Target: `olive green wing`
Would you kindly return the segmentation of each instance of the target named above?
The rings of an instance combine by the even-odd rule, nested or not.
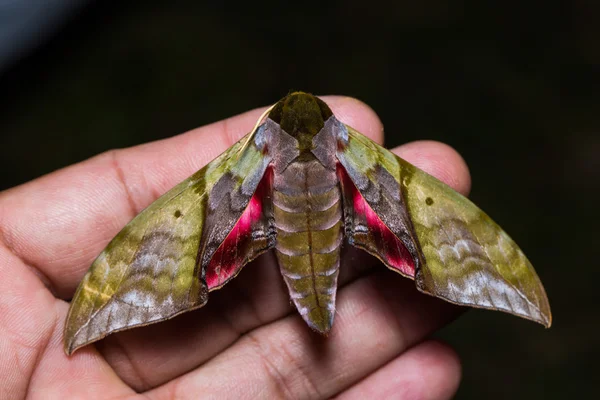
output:
[[[413,275],[419,290],[457,304],[506,312],[538,322],[548,327],[551,323],[551,312],[545,291],[534,269],[519,247],[499,226],[472,202],[443,183],[385,149],[350,127],[345,126],[337,134],[338,146],[337,157],[352,185],[342,179],[346,214],[351,217],[347,225],[347,235],[351,243],[375,255],[390,268],[407,276]]]
[[[68,354],[111,333],[161,321],[202,306],[207,302],[209,290],[219,288],[235,275],[243,265],[271,246],[266,236],[268,220],[262,213],[260,199],[251,200],[268,167],[269,157],[263,153],[264,137],[255,136],[255,140],[244,146],[245,137],[206,166],[159,198],[124,227],[95,260],[76,291],[67,317],[64,335],[64,349]],[[223,244],[244,243],[235,248],[232,256],[222,257],[232,252]],[[229,259],[229,265],[222,265],[221,259]]]

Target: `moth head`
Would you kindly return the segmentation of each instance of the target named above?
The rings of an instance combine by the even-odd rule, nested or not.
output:
[[[332,112],[325,102],[310,94],[302,92],[292,92],[278,102],[277,102],[269,114],[269,118],[280,125],[281,129],[298,140],[300,149],[310,150],[312,147],[312,139],[323,127],[326,120],[334,114]]]

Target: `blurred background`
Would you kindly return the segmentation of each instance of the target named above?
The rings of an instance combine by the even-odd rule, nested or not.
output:
[[[438,335],[456,347],[464,363],[464,377],[457,399],[556,399],[592,397],[598,387],[600,346],[598,238],[600,177],[600,7],[599,1],[525,2],[396,1],[394,5],[379,1],[285,2],[273,1],[215,4],[193,1],[160,2],[56,0],[0,0],[0,189],[5,189],[112,148],[124,147],[166,137],[278,100],[292,89],[321,94],[343,94],[364,100],[379,114],[385,126],[388,147],[419,139],[434,139],[453,145],[469,163],[473,180],[472,198],[511,234],[532,261],[547,289],[555,319],[551,330],[501,313],[471,311]]]

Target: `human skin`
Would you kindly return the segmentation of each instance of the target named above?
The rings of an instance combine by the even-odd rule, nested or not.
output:
[[[311,331],[294,310],[273,255],[268,253],[244,268],[240,275],[220,290],[211,293],[206,307],[157,324],[116,334],[67,356],[63,350],[63,327],[70,299],[91,262],[128,221],[163,193],[217,156],[252,128],[264,107],[174,137],[130,148],[111,151],[0,193],[0,398],[126,398],[142,396],[152,399],[173,398],[331,398],[451,399],[460,381],[460,362],[451,347],[428,337],[458,316],[461,308],[418,292],[412,281],[392,272],[375,259],[355,249],[348,249],[348,262],[342,263],[334,327],[326,338]],[[398,147],[392,151],[466,195],[470,186],[469,172],[462,158],[449,147],[438,142],[420,141]],[[381,144],[384,130],[376,114],[367,105],[348,97],[322,96],[339,119]]]

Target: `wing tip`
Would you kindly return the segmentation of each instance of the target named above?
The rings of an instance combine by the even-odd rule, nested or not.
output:
[[[79,349],[82,345],[77,346],[76,344],[75,346],[74,340],[65,338],[64,342],[63,349],[66,355],[70,357],[73,353]]]
[[[65,354],[69,357],[73,354],[74,350],[70,347],[65,346],[64,349]]]
[[[547,329],[548,329],[552,326],[553,318],[551,313],[548,309],[548,314],[543,316],[545,317],[543,322],[539,322]]]
[[[79,340],[77,335],[68,336],[70,335],[65,334],[63,344],[63,349],[66,355],[70,356],[77,351],[82,348],[105,337],[106,335],[100,336],[102,337],[93,338],[90,340]]]
[[[545,329],[549,329],[551,327],[552,323],[552,316],[550,313],[546,314],[540,312],[540,316],[539,317],[535,317],[531,315],[519,314],[508,312],[507,313],[526,319],[539,324],[543,326]],[[502,311],[506,312],[507,311],[501,310],[498,311]]]

